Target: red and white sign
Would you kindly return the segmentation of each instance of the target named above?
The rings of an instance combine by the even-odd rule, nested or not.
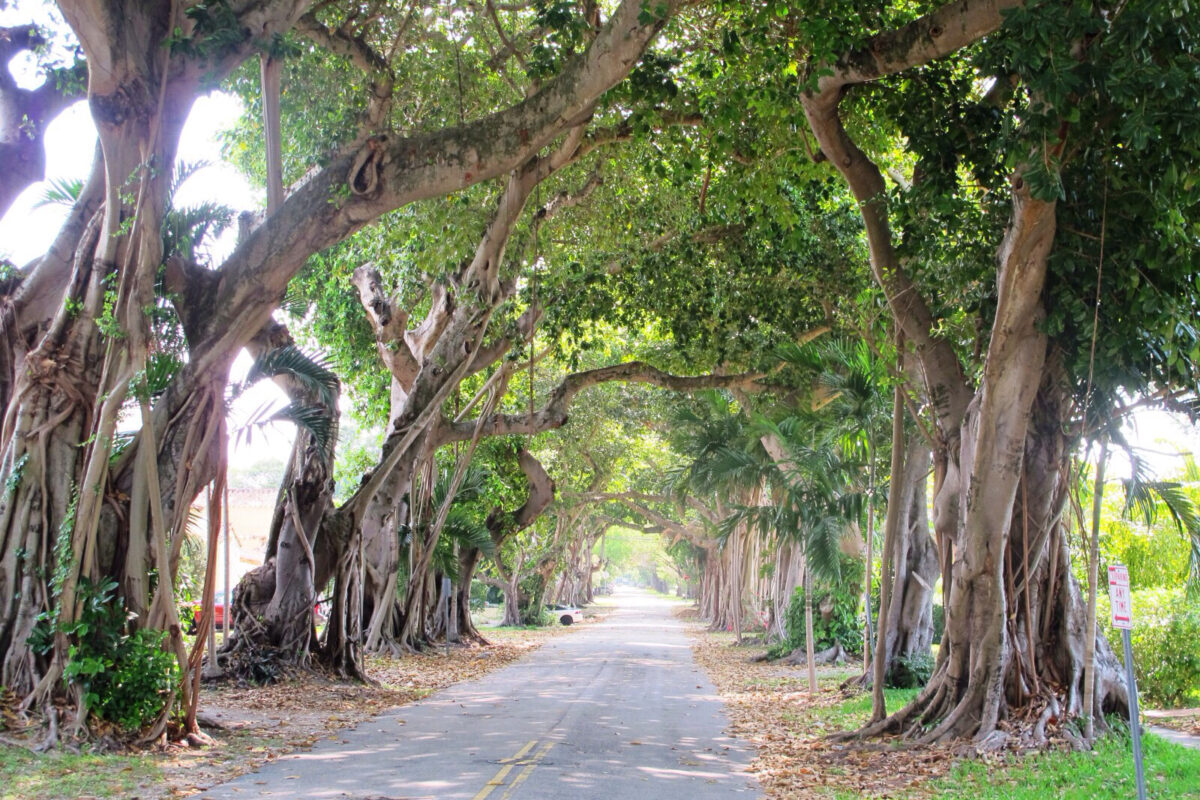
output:
[[[1125,565],[1116,564],[1108,567],[1108,579],[1111,614],[1111,624],[1117,629],[1132,629],[1132,615],[1128,571]]]

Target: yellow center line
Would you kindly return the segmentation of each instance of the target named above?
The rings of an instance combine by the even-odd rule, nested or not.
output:
[[[537,743],[537,740],[532,740],[527,743],[510,758],[502,760],[503,765],[499,770],[474,797],[473,800],[483,800],[498,786],[503,785],[503,780],[513,768],[516,762],[530,752]]]
[[[532,759],[529,760],[524,768],[513,780],[499,800],[508,800],[514,791],[530,774],[535,769],[537,765],[553,746],[554,742],[547,742]]]

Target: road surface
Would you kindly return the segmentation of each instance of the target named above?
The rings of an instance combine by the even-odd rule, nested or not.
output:
[[[723,734],[728,722],[713,687],[693,660],[681,624],[670,615],[671,602],[628,589],[615,596],[617,604],[604,621],[586,623],[547,644],[526,659],[474,682],[455,685],[419,702],[383,714],[339,735],[345,742],[322,742],[308,751],[289,755],[239,778],[194,796],[214,800],[257,798],[349,798],[353,800],[532,800],[697,800],[758,796],[757,786],[743,772],[752,755],[749,747]]]

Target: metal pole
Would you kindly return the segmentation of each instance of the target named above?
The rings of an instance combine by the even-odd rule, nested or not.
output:
[[[1129,629],[1122,629],[1122,637],[1126,675],[1129,699],[1130,726],[1138,800],[1146,800],[1146,794],[1140,737],[1140,726],[1136,683],[1133,670],[1133,659]]]
[[[211,517],[215,513],[214,502],[219,503],[221,498],[213,496],[211,483],[206,489],[206,527],[211,534]],[[207,636],[207,643],[210,666],[215,666],[217,649],[216,640],[215,621],[209,628]],[[205,570],[215,570],[215,565],[207,564]],[[206,546],[206,554],[209,552]],[[207,580],[205,585],[207,589]]]

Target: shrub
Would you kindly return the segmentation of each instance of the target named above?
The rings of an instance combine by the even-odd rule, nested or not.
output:
[[[1183,588],[1165,589],[1138,590],[1132,593],[1134,627],[1130,631],[1134,660],[1134,669],[1140,695],[1150,704],[1171,708],[1200,701],[1200,601],[1187,597]],[[1098,599],[1097,620],[1120,659],[1122,648],[1120,631],[1109,624],[1108,596],[1102,595]]]
[[[853,558],[843,557],[840,566],[840,575],[836,581],[818,583],[814,590],[813,601],[814,648],[818,651],[832,647],[835,642],[840,642],[843,649],[850,653],[861,652],[863,636],[862,619],[859,614],[859,607],[862,579],[862,564]],[[787,608],[785,620],[787,638],[773,649],[769,655],[778,651],[777,658],[805,645],[805,631],[804,616],[805,596],[804,587],[796,588]]]
[[[43,651],[48,649],[55,630],[67,634],[71,639],[63,674],[65,680],[80,687],[85,704],[90,711],[128,731],[137,731],[151,722],[163,711],[179,681],[179,670],[175,656],[161,647],[166,633],[143,629],[127,632],[127,617],[123,602],[114,596],[117,584],[111,580],[96,584],[82,577],[77,588],[80,611],[78,621],[65,626],[55,618],[41,619],[29,641],[32,648]]]
[[[917,688],[926,685],[932,675],[936,662],[931,653],[921,653],[909,658],[901,656],[896,658],[892,669],[888,675],[886,684],[888,688]]]
[[[482,610],[486,604],[488,595],[491,588],[477,580],[472,580],[470,588],[469,606],[470,610],[477,611]]]
[[[944,635],[945,623],[945,609],[943,605],[939,603],[935,603],[932,608],[933,636],[933,641],[935,644],[940,643]]]

